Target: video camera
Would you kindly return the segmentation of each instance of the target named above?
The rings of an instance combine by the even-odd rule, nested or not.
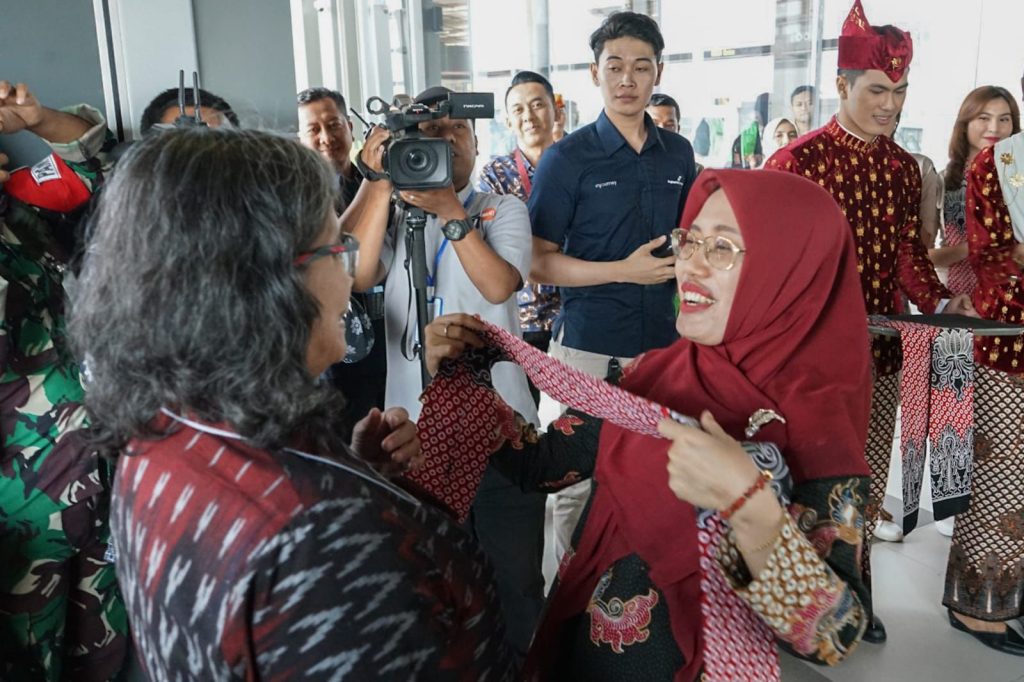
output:
[[[494,118],[494,97],[492,93],[452,93],[434,109],[426,104],[414,102],[406,95],[396,95],[391,105],[378,96],[367,100],[367,109],[370,113],[384,116],[384,126],[393,133],[384,151],[383,170],[397,190],[444,188],[453,182],[451,148],[446,140],[426,137],[419,129],[419,123],[446,117],[457,119]]]

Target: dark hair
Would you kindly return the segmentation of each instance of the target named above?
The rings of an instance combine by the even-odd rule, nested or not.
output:
[[[346,101],[340,92],[324,87],[308,88],[298,93],[297,98],[297,105],[302,106],[326,99],[330,99],[335,102],[340,112],[344,116],[348,117]]]
[[[661,56],[665,46],[664,40],[658,24],[649,16],[629,11],[620,11],[609,15],[595,31],[591,34],[589,43],[594,55],[594,61],[598,62],[606,42],[612,40],[626,37],[638,39],[649,44],[654,50],[657,62],[661,63]]]
[[[681,110],[676,100],[667,94],[660,93],[656,93],[652,95],[647,107],[670,106],[674,109],[677,120],[681,118]]]
[[[944,184],[946,191],[955,191],[961,186],[970,149],[967,137],[967,128],[970,122],[977,118],[987,103],[994,99],[1003,99],[1009,106],[1014,134],[1020,131],[1020,111],[1015,99],[1007,89],[998,86],[988,85],[976,88],[967,95],[960,107],[952,133],[949,145],[949,159],[944,175]]]
[[[755,100],[755,111],[759,119],[760,125],[765,125],[769,119],[768,117],[770,94],[766,92],[758,94]]]
[[[161,435],[154,421],[162,407],[209,422],[224,423],[258,447],[274,450],[290,443],[297,434],[311,436],[307,444],[332,452],[341,444],[337,421],[345,400],[330,386],[318,386],[307,370],[306,355],[312,326],[319,314],[317,301],[307,290],[292,260],[316,241],[333,209],[333,174],[316,153],[291,140],[258,131],[198,128],[172,130],[134,144],[115,168],[91,220],[93,234],[75,295],[70,327],[76,350],[87,364],[87,409],[93,425],[92,440],[105,455],[116,455],[130,439]]]
[[[845,78],[850,86],[853,86],[857,78],[858,78],[865,73],[865,69],[845,69],[841,68],[837,70],[837,76]]]
[[[528,83],[536,83],[541,84],[550,98],[553,105],[555,101],[555,97],[553,88],[549,80],[539,73],[527,70],[523,70],[516,73],[513,78],[510,85],[507,89],[505,95],[505,101],[507,105],[507,99],[513,88],[520,85]]]
[[[805,84],[796,87],[792,92],[790,96],[790,103],[799,95],[805,93],[809,93],[811,100],[813,101],[815,97],[816,92],[814,86]]]
[[[157,95],[147,106],[143,112],[140,125],[142,134],[146,132],[161,121],[164,114],[169,107],[178,107],[178,88],[170,88]],[[240,125],[239,120],[232,108],[223,98],[200,88],[200,106],[211,108],[222,113],[235,128]],[[185,106],[194,106],[195,102],[192,89],[185,89]]]

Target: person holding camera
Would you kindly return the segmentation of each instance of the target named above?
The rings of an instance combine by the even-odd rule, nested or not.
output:
[[[697,171],[691,146],[682,136],[658,128],[645,110],[661,77],[664,41],[657,23],[645,15],[620,11],[609,16],[589,38],[595,61],[590,67],[594,85],[600,88],[605,107],[597,121],[578,130],[545,152],[537,169],[528,206],[534,234],[534,258],[531,281],[560,286],[562,310],[554,326],[550,354],[568,365],[602,378],[641,353],[670,345],[678,337],[674,325],[673,261],[668,235],[675,226]],[[560,492],[554,501],[556,556],[564,554],[589,492],[589,481]]]
[[[521,336],[515,295],[529,273],[531,257],[530,223],[526,208],[517,198],[478,191],[469,184],[477,155],[477,143],[472,120],[444,116],[419,123],[422,136],[447,140],[452,152],[452,185],[438,189],[397,191],[401,201],[428,213],[424,232],[429,299],[435,316],[452,312],[472,314]],[[385,278],[385,307],[388,373],[385,404],[405,408],[415,421],[420,413],[419,397],[423,389],[420,360],[414,353],[417,334],[417,311],[409,273],[401,271],[408,260],[403,223],[389,225],[389,208],[394,188],[384,169],[384,153],[390,133],[382,127],[373,128],[361,153],[361,164],[371,171],[342,219],[344,227],[359,239],[361,252],[353,288],[358,291],[372,287]],[[494,565],[511,643],[523,654],[527,648],[543,602],[542,571],[544,495],[522,492],[520,488],[489,466],[467,523]],[[539,420],[523,369],[510,363],[500,363],[493,371],[494,386],[504,400],[533,424]],[[414,102],[435,109],[449,97],[450,89],[433,86],[419,95]]]

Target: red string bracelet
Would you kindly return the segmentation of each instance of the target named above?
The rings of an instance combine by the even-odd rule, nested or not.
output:
[[[734,514],[755,494],[766,486],[769,482],[773,480],[773,475],[768,470],[760,470],[757,480],[738,498],[727,508],[719,512],[720,519],[727,520]]]

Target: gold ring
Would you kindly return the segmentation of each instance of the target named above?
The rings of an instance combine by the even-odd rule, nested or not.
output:
[[[451,324],[449,321],[445,326],[444,329],[444,334],[445,338],[449,338],[448,333],[449,328]]]

